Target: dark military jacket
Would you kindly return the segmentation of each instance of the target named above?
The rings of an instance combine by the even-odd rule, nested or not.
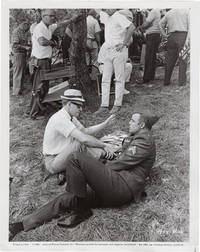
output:
[[[131,191],[136,202],[140,199],[140,198],[145,186],[145,180],[149,173],[152,167],[155,160],[156,155],[156,151],[155,144],[151,131],[147,129],[143,129],[135,134],[124,139],[122,147],[122,152],[116,160],[111,161],[106,164],[112,169],[118,172],[120,176],[124,179]]]

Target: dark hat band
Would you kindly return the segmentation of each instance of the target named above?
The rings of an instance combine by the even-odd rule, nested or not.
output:
[[[68,96],[64,95],[64,97],[69,98],[84,98],[82,96],[74,95],[66,95]]]

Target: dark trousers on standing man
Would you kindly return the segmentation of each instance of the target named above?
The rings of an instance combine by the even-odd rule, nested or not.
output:
[[[179,53],[183,47],[187,36],[187,32],[177,32],[179,31],[171,33],[170,34],[168,38],[167,45],[166,63],[165,72],[164,85],[169,85],[173,70],[177,60],[179,56]],[[180,57],[179,62],[179,71],[178,84],[181,85],[185,85],[186,83],[186,79],[187,63],[183,60]]]
[[[84,153],[75,152],[77,153],[70,155],[68,161],[66,165],[66,177],[67,181],[66,192],[62,194],[33,213],[25,217],[23,221],[24,230],[27,231],[36,227],[50,220],[59,216],[59,214],[66,212],[68,210],[73,210],[80,206],[79,203],[85,201],[84,206],[87,207],[103,206],[104,207],[116,207],[124,204],[130,202],[133,198],[132,194],[128,186],[119,173],[109,168],[109,165],[105,165],[101,162],[92,157],[87,155]],[[91,189],[88,191],[87,183]]]
[[[158,52],[158,48],[160,41],[160,34],[158,33],[153,33],[151,34],[147,34],[146,39],[146,49],[145,62],[145,66],[143,80],[144,82],[148,82],[152,80],[154,80],[155,76],[156,62],[156,53]]]

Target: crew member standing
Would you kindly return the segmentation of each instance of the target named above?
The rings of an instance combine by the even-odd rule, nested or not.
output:
[[[115,77],[115,98],[114,105],[110,112],[112,114],[117,113],[121,109],[124,91],[125,77],[125,64],[127,59],[128,51],[128,43],[133,33],[135,28],[132,22],[130,22],[126,16],[121,14],[114,9],[108,9],[100,12],[100,20],[105,26],[105,41],[104,45],[106,53],[104,64],[104,69],[102,79],[102,96],[101,105],[98,111],[94,112],[97,114],[108,112],[110,92],[111,78],[114,71]],[[128,14],[132,17],[132,13],[128,10],[126,10]]]
[[[167,38],[167,46],[166,63],[165,70],[164,85],[170,85],[170,81],[172,73],[180,52],[184,45],[189,43],[189,10],[185,9],[171,9],[171,10],[167,12],[163,18],[161,20],[159,24],[161,33],[164,38]],[[178,85],[182,86],[186,84],[187,75],[186,77],[187,64],[181,57],[179,60],[179,74]],[[166,25],[168,30],[169,35],[167,36],[165,29]]]
[[[143,83],[147,83],[155,78],[156,60],[156,54],[158,51],[158,47],[161,40],[160,39],[160,35],[159,22],[161,18],[161,14],[160,9],[152,9],[148,15],[148,16],[143,24],[136,29],[141,29],[142,31],[146,30],[146,45],[145,64],[143,79]]]
[[[96,12],[94,9],[90,9],[92,10],[89,10],[86,22],[87,22],[87,35],[86,54],[86,61],[87,65],[95,65],[97,64],[98,50],[100,46],[100,35],[101,29],[98,22],[96,18],[97,13]]]

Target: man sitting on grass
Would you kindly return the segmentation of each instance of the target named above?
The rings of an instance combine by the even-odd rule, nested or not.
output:
[[[145,188],[145,180],[151,169],[155,160],[156,154],[156,150],[154,140],[151,131],[152,126],[157,122],[158,117],[140,113],[134,113],[129,123],[129,136],[123,140],[121,153],[113,161],[109,161],[105,164],[83,152],[76,152],[70,155],[66,162],[66,175],[67,181],[66,192],[57,197],[31,214],[23,218],[22,222],[13,223],[9,225],[10,236],[10,240],[19,232],[23,230],[27,231],[45,223],[53,218],[59,217],[59,214],[68,213],[63,219],[58,219],[58,225],[68,228],[73,227],[90,217],[93,214],[90,208],[99,206],[104,207],[118,207],[131,201],[138,202],[142,196]]]
[[[46,170],[50,173],[53,174],[65,171],[66,167],[66,163],[69,155],[77,151],[86,151],[94,157],[98,159],[105,156],[105,155],[112,156],[112,152],[105,143],[98,139],[92,136],[92,135],[97,133],[101,130],[109,126],[115,120],[115,116],[113,114],[103,122],[97,125],[86,128],[77,120],[82,110],[82,107],[85,101],[80,91],[75,89],[67,89],[61,97],[63,106],[63,108],[54,114],[49,120],[45,129],[44,137],[43,142],[43,152]]]

